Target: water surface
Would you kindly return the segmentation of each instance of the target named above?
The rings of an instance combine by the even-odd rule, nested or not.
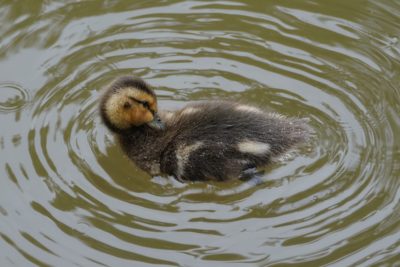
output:
[[[400,5],[398,1],[180,1],[28,1],[0,1],[0,162],[1,166],[0,193],[0,266],[267,266],[400,266],[400,74]],[[118,75],[139,75],[155,87],[161,109],[177,109],[192,101],[215,99],[241,100],[289,116],[309,117],[316,138],[292,155],[269,167],[263,176],[264,183],[255,187],[242,182],[181,184],[170,178],[149,176],[132,165],[119,150],[112,136],[101,123],[97,111],[97,101],[101,89]]]

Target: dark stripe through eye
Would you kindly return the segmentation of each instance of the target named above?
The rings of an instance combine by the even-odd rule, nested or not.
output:
[[[150,108],[149,105],[150,104],[146,101],[140,101],[141,104],[148,109]]]
[[[138,103],[143,105],[145,108],[150,109],[149,103],[146,101],[139,100],[133,97],[130,97],[128,98]]]

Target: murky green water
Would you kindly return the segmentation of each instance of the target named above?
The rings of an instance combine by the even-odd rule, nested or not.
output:
[[[400,2],[394,0],[372,1],[68,1],[0,1],[0,165],[0,266],[148,266],[152,265],[191,266],[400,266]],[[181,184],[171,179],[159,177],[152,178],[131,165],[116,146],[112,136],[100,122],[97,110],[99,91],[115,77],[123,74],[132,74],[142,77],[155,87],[162,108],[174,109],[199,99],[241,99],[290,116],[310,117],[317,138],[299,150],[296,156],[270,167],[264,176],[265,183],[254,188],[240,182],[208,184]]]

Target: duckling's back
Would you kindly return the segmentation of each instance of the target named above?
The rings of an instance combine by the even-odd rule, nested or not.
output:
[[[255,107],[229,102],[219,102],[215,101],[190,105],[175,113],[167,123],[167,131],[170,138],[168,145],[162,155],[161,162],[161,171],[175,176],[181,180],[223,180],[241,177],[246,170],[267,165],[273,159],[283,154],[296,145],[307,140],[309,133],[309,129],[304,119],[291,119],[274,113],[266,113]]]

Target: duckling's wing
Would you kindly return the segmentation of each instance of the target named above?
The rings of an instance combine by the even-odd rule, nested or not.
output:
[[[303,121],[270,114],[257,110],[238,108],[236,103],[211,103],[192,105],[178,113],[174,125],[176,133],[170,146],[169,157],[170,171],[181,180],[224,180],[232,178],[239,178],[244,170],[265,165],[271,162],[272,158],[278,156],[306,138],[307,130]]]
[[[254,107],[239,105],[235,103],[227,102],[210,102],[189,106],[188,112],[183,111],[180,115],[179,123],[177,125],[178,131],[182,139],[191,140],[207,140],[228,145],[235,146],[242,144],[242,147],[247,147],[250,151],[250,146],[260,149],[263,147],[269,146],[272,154],[279,154],[284,152],[299,143],[306,141],[309,135],[309,128],[305,120],[288,118],[274,113],[267,113]]]

